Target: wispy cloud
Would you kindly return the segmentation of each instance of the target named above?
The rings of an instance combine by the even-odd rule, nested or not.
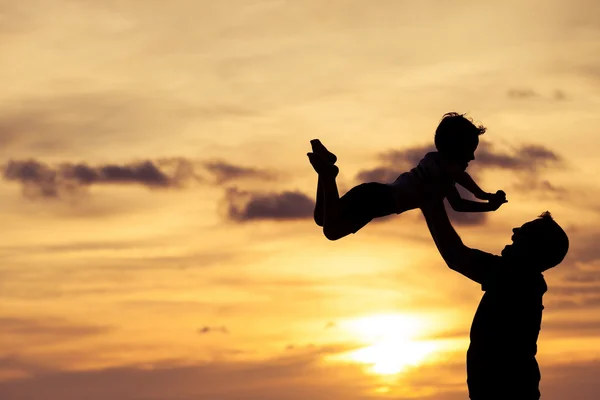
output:
[[[66,320],[62,318],[48,318],[41,317],[31,318],[4,316],[0,316],[0,330],[1,342],[5,345],[18,343],[22,345],[26,342],[28,349],[38,345],[45,345],[63,343],[72,343],[77,340],[92,336],[101,335],[110,332],[113,328],[105,326],[79,323]]]
[[[249,179],[270,180],[276,179],[276,174],[270,171],[252,167],[241,166],[221,161],[197,162],[180,157],[154,160],[146,160],[121,164],[112,164],[90,165],[86,163],[71,163],[67,162],[53,165],[32,159],[26,160],[10,160],[3,168],[3,178],[7,181],[21,183],[24,195],[31,198],[59,198],[65,196],[78,194],[84,189],[94,185],[138,185],[153,189],[181,188],[190,182],[198,182],[218,185],[233,181]]]
[[[228,328],[224,326],[217,327],[205,326],[197,330],[200,335],[205,335],[211,333],[217,333],[228,334],[229,332]]]
[[[533,89],[529,88],[514,88],[508,90],[507,95],[510,99],[517,100],[537,99],[536,98],[558,101],[563,101],[567,99],[567,95],[566,92],[560,89],[556,89],[548,94],[543,94]]]
[[[254,167],[251,167],[236,165],[223,161],[212,161],[204,163],[205,168],[214,178],[214,183],[221,184],[229,182],[233,180],[247,178],[265,180],[270,181],[276,179],[277,176],[274,172]]]

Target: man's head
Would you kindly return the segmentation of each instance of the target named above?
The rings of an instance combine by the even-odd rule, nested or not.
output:
[[[501,253],[503,257],[520,264],[528,264],[535,268],[536,271],[542,272],[561,263],[568,251],[569,245],[569,241],[567,235],[560,226],[552,217],[550,213],[546,211],[537,218],[522,225],[521,227],[513,229],[512,244],[506,246]]]
[[[463,114],[452,112],[444,115],[436,130],[434,139],[436,148],[439,152],[457,163],[462,167],[466,168],[469,162],[475,159],[474,153],[479,143],[479,136],[485,132],[486,128],[481,125],[477,126]]]

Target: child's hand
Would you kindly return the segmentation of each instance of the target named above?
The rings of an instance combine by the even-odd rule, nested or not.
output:
[[[489,200],[492,201],[500,201],[503,203],[507,202],[506,198],[506,194],[504,191],[500,190],[498,190],[495,194],[491,194]]]
[[[504,191],[500,190],[499,190],[494,194],[490,195],[488,201],[493,211],[497,210],[501,205],[508,202],[506,198],[506,195]]]

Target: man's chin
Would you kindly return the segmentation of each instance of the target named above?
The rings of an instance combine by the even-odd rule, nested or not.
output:
[[[505,257],[509,255],[511,252],[511,245],[506,245],[502,251],[501,250],[501,255]]]

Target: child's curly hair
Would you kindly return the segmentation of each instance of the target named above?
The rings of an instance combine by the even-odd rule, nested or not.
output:
[[[438,151],[449,153],[453,152],[466,141],[472,138],[481,135],[486,132],[487,128],[482,125],[475,125],[470,118],[465,117],[466,114],[461,114],[454,112],[450,112],[445,114],[444,114],[436,130],[434,142]]]

